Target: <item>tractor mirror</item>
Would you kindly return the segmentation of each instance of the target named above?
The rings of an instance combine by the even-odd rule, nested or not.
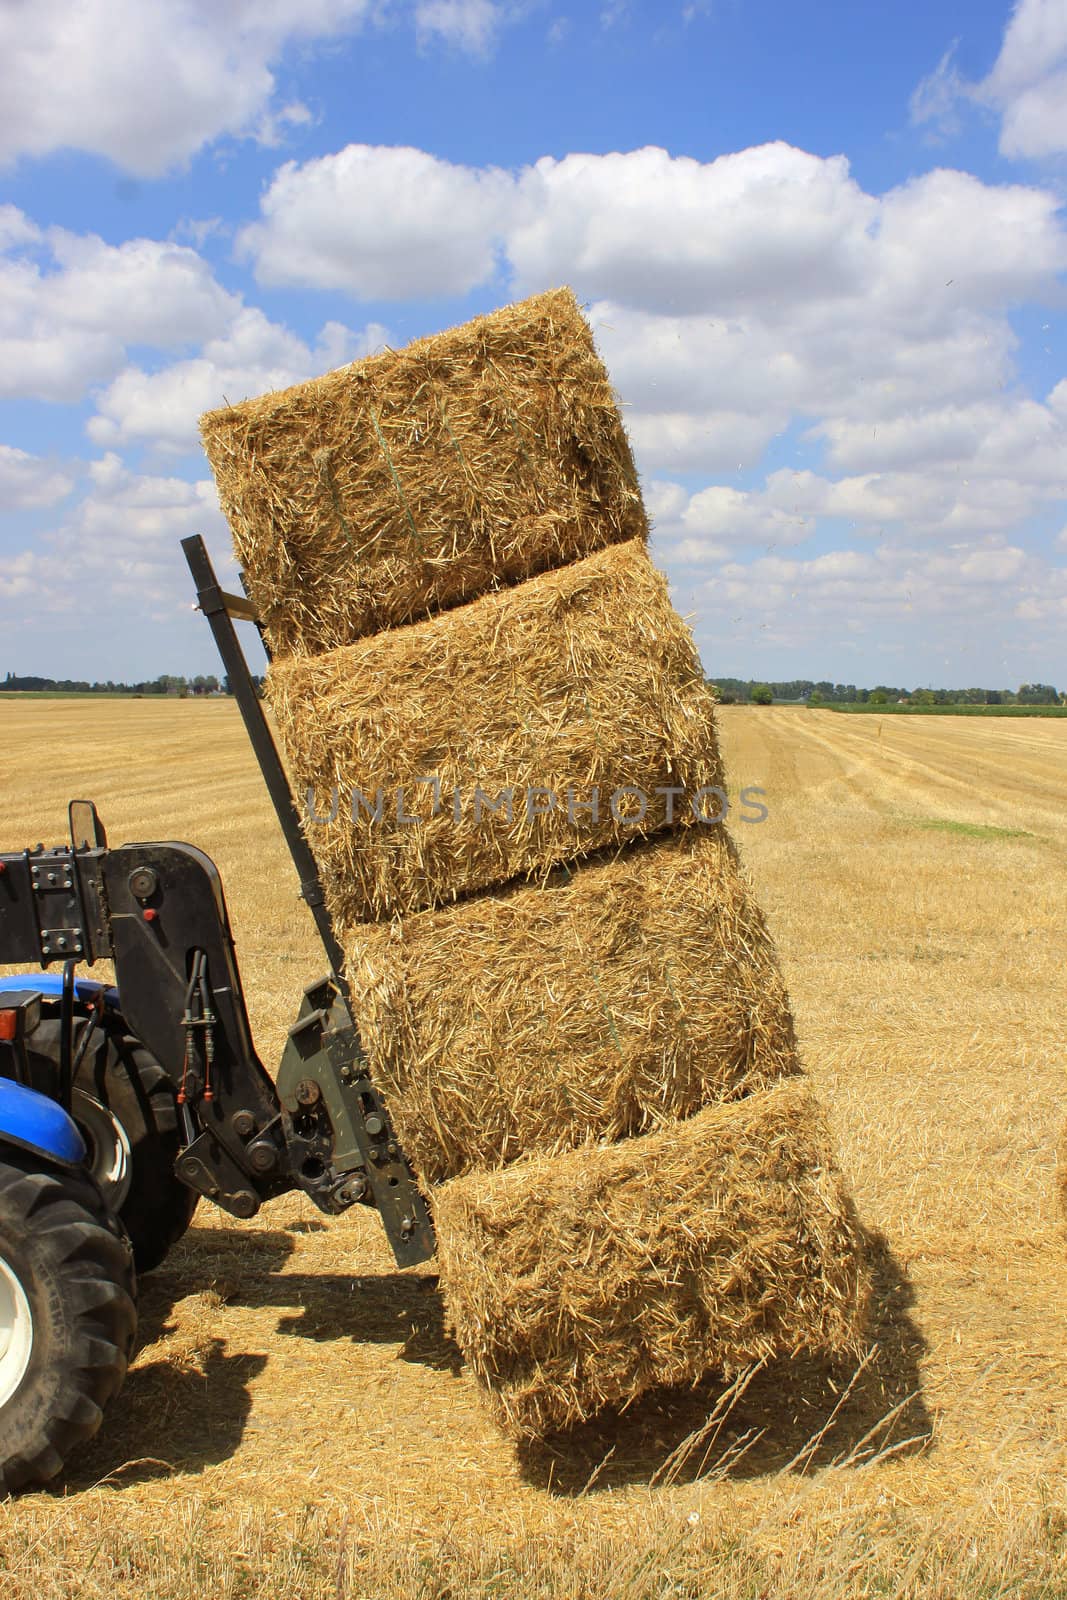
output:
[[[94,802],[86,800],[71,800],[68,809],[71,843],[74,850],[89,848],[106,848],[107,840],[105,829],[100,820]]]

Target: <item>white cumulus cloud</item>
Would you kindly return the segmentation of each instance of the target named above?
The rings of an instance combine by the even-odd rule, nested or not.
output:
[[[97,398],[96,413],[87,424],[87,433],[96,444],[111,447],[136,442],[178,452],[196,448],[198,418],[207,410],[289,386],[382,348],[387,341],[387,330],[373,323],[357,334],[338,323],[326,323],[313,347],[267,318],[258,308],[244,307],[223,335],[206,343],[196,356],[150,372],[136,366],[126,367]]]
[[[417,0],[415,11],[416,34],[420,44],[425,46],[442,40],[475,56],[488,56],[504,20],[503,9],[493,0]]]
[[[722,156],[707,163],[652,147],[604,155],[571,154],[559,160],[546,156],[518,176],[522,207],[507,235],[507,251],[519,292],[543,286],[563,273],[580,291],[638,307],[682,313],[715,309],[721,313],[774,300],[788,282],[790,303],[857,292],[868,254],[867,230],[877,217],[877,203],[853,182],[844,157],[819,158],[780,142]]]
[[[861,652],[856,681],[882,680],[910,686],[934,673],[937,682],[998,688],[1021,680],[1029,652],[1047,652],[1064,617],[1067,573],[1000,536],[955,541],[947,547],[916,545],[903,535],[864,550],[837,549],[808,557],[770,553],[749,562],[727,561],[695,590],[701,614],[696,636],[711,670],[772,673],[766,665],[778,650],[807,663],[811,677],[826,672],[843,681],[854,675],[848,660]]]
[[[261,199],[261,218],[242,233],[241,246],[265,282],[342,289],[360,298],[453,295],[493,281],[503,258],[510,292],[522,294],[565,279],[582,295],[662,315],[760,315],[772,328],[809,309],[863,306],[868,317],[899,315],[937,323],[947,307],[975,312],[1040,290],[1067,261],[1056,195],[1029,185],[988,185],[964,172],[938,169],[877,197],[861,190],[843,157],[822,158],[777,142],[703,163],[653,148],[603,155],[548,156],[516,173],[464,166],[413,148],[358,145],[303,163],[283,165]]]
[[[33,599],[38,610],[70,613],[84,608],[87,585],[94,587],[93,626],[109,615],[117,626],[125,615],[164,621],[190,609],[189,580],[179,546],[180,538],[196,532],[206,536],[223,570],[231,567],[224,521],[212,482],[135,473],[116,455],[110,452],[88,464],[86,492],[34,548],[5,557],[0,583],[0,599]]]
[[[69,470],[20,449],[0,444],[0,512],[48,507],[65,498],[74,487],[75,479]]]
[[[723,627],[759,611],[770,635],[819,643],[830,625],[858,638],[876,615],[904,626],[928,614],[999,618],[1047,617],[1059,582],[1046,529],[1062,527],[1067,488],[1067,378],[1039,396],[1019,382],[1014,310],[1062,299],[1067,233],[1055,193],[1037,184],[990,183],[942,167],[879,195],[864,192],[841,157],[822,158],[776,143],[704,163],[654,150],[545,159],[516,172],[461,165],[416,149],[357,146],[277,171],[239,245],[263,281],[381,300],[452,297],[480,288],[499,300],[569,281],[583,300],[622,404],[663,553]],[[39,228],[13,207],[0,208],[0,368],[20,392],[71,399],[98,385],[88,436],[108,452],[129,445],[188,451],[203,409],[289,384],[363,354],[385,339],[384,329],[327,322],[316,340],[299,337],[222,288],[194,249],[138,239],[121,246]],[[128,528],[142,492],[180,521],[199,510],[179,480],[142,478],[123,467],[114,488],[93,479],[84,513],[68,513],[64,529],[104,508]]]
[[[516,173],[462,166],[416,150],[361,145],[279,171],[241,242],[263,280],[344,290],[358,298],[453,295],[494,283],[505,297],[567,281],[586,299],[644,471],[710,472],[751,465],[794,418],[887,420],[921,408],[960,405],[994,393],[1011,378],[1015,336],[1006,312],[1018,302],[1054,296],[1067,259],[1067,240],[1054,194],[1037,186],[985,184],[967,173],[938,169],[876,197],[861,190],[842,157],[823,158],[776,143],[704,163],[655,149],[544,159]]]
[[[1002,119],[999,149],[1009,157],[1039,158],[1067,152],[1067,9],[1061,0],[1019,0],[1008,23],[1000,53],[990,74],[976,89],[977,96],[1000,111]]]
[[[421,41],[443,40],[481,56],[487,53],[505,12],[494,0],[221,0],[216,5],[199,0],[6,0],[0,7],[0,162],[70,148],[95,153],[138,175],[158,176],[222,135],[253,136],[272,144],[285,126],[306,120],[308,110],[297,102],[277,103],[275,73],[287,49],[304,42],[327,41],[371,25],[413,24]]]
[[[61,229],[40,230],[12,206],[0,212],[0,394],[69,402],[80,398],[89,384],[109,378],[122,364],[127,347],[144,344],[170,350],[197,343],[222,331],[241,303],[218,284],[206,262],[193,249],[169,242],[135,238],[115,247],[92,235],[76,235]]]
[[[716,484],[689,494],[679,485],[660,480],[648,503],[659,546],[668,560],[687,566],[705,566],[723,559],[733,548],[760,545],[769,548],[797,545],[812,535],[815,525],[812,515],[775,504],[771,497]]]
[[[262,220],[243,230],[238,249],[255,260],[256,275],[263,283],[307,285],[318,289],[343,289],[363,299],[399,299],[462,294],[493,276],[497,265],[496,240],[514,205],[514,182],[502,171],[462,167],[413,148],[351,145],[340,152],[299,165],[287,162],[278,172],[261,202]]]
[[[960,105],[971,104],[988,107],[1000,117],[999,147],[1002,154],[1013,159],[1043,159],[1067,152],[1067,9],[1061,0],[1018,0],[1008,21],[998,57],[988,76],[974,83],[964,78],[955,65],[956,42],[948,49],[935,69],[919,83],[911,98],[911,121],[932,127],[940,136],[950,137],[960,130]]]

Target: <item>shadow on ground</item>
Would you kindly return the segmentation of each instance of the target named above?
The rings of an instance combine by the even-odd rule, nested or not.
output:
[[[105,1480],[117,1486],[202,1468],[229,1458],[241,1443],[251,1408],[250,1384],[266,1366],[267,1356],[236,1351],[211,1330],[211,1299],[187,1336],[161,1346],[161,1359],[145,1359],[157,1342],[178,1331],[173,1308],[191,1295],[214,1294],[226,1305],[279,1308],[278,1335],[401,1346],[400,1358],[454,1373],[463,1369],[460,1351],[446,1335],[436,1275],[388,1273],[376,1277],[283,1272],[296,1246],[291,1233],[317,1231],[322,1225],[311,1221],[291,1230],[197,1227],[172,1252],[163,1266],[140,1281],[138,1356],[95,1439],[75,1455],[54,1489],[59,1494],[86,1489]]]
[[[294,1240],[283,1230],[245,1230],[197,1227],[171,1252],[163,1266],[139,1280],[138,1353],[121,1390],[107,1411],[100,1431],[89,1444],[75,1454],[54,1487],[57,1494],[85,1489],[104,1480],[118,1487],[182,1471],[193,1471],[230,1458],[241,1442],[251,1407],[250,1383],[266,1366],[265,1355],[225,1351],[225,1341],[211,1330],[209,1311],[191,1337],[180,1341],[172,1351],[164,1345],[160,1359],[146,1359],[148,1350],[177,1329],[172,1314],[177,1302],[212,1289],[226,1300],[229,1281],[248,1275],[250,1250],[267,1281],[283,1267],[294,1249]]]
[[[922,1395],[920,1365],[927,1344],[910,1314],[915,1298],[912,1286],[881,1235],[868,1235],[873,1291],[869,1336],[874,1350],[862,1368],[807,1359],[781,1360],[760,1369],[734,1398],[720,1380],[708,1380],[690,1389],[649,1392],[623,1414],[611,1414],[538,1443],[520,1446],[520,1466],[527,1481],[565,1497],[637,1483],[684,1482],[712,1474],[732,1479],[753,1478],[788,1470],[805,1471],[852,1459],[857,1464],[884,1450],[907,1455],[929,1446],[933,1423]]]
[[[278,1306],[277,1334],[326,1342],[346,1339],[354,1343],[401,1344],[400,1358],[441,1370],[460,1372],[463,1357],[445,1331],[444,1313],[435,1272],[387,1272],[369,1275],[282,1271],[295,1248],[291,1232],[319,1231],[326,1225],[311,1221],[289,1231],[199,1228],[189,1236],[192,1245],[178,1247],[161,1271],[145,1282],[152,1286],[141,1316],[145,1344],[159,1336],[152,1317],[164,1322],[173,1301],[211,1285],[229,1305],[263,1308]]]
[[[90,1443],[72,1457],[65,1473],[56,1482],[53,1492],[60,1496],[92,1487],[104,1481],[118,1487],[170,1476],[176,1471],[195,1471],[230,1458],[241,1442],[251,1407],[250,1383],[265,1367],[267,1358],[260,1354],[226,1354],[221,1338],[204,1339],[188,1366],[166,1359],[142,1364],[130,1372],[122,1390],[106,1413],[101,1430]]]
[[[295,1245],[288,1231],[197,1228],[158,1271],[143,1280],[140,1312],[142,1355],[96,1438],[74,1458],[58,1492],[77,1491],[106,1479],[119,1486],[227,1460],[241,1442],[251,1407],[250,1383],[266,1366],[266,1356],[229,1351],[211,1329],[210,1304],[190,1343],[181,1339],[158,1360],[144,1360],[149,1348],[174,1329],[173,1307],[188,1296],[213,1291],[228,1305],[278,1307],[277,1335],[315,1340],[400,1345],[399,1358],[453,1375],[462,1371],[462,1355],[448,1335],[435,1274],[410,1272],[363,1276],[283,1272]],[[637,1483],[682,1482],[710,1474],[739,1479],[822,1466],[845,1459],[863,1460],[880,1451],[912,1452],[928,1444],[932,1426],[921,1392],[919,1364],[926,1345],[910,1314],[915,1293],[882,1237],[868,1240],[875,1285],[870,1334],[876,1350],[861,1370],[809,1360],[780,1361],[760,1370],[732,1399],[721,1380],[647,1394],[630,1409],[519,1449],[519,1466],[528,1482],[565,1497]]]

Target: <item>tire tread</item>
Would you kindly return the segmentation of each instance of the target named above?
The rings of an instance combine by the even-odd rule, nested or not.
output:
[[[68,1346],[62,1353],[60,1381],[54,1385],[54,1407],[47,1416],[31,1408],[23,1418],[14,1413],[23,1391],[19,1390],[0,1416],[0,1491],[10,1492],[56,1476],[70,1452],[97,1432],[106,1406],[123,1383],[136,1336],[136,1281],[131,1249],[91,1183],[73,1176],[29,1171],[7,1161],[0,1163],[0,1226],[31,1241],[34,1251],[44,1255],[69,1296],[66,1303],[76,1325]]]

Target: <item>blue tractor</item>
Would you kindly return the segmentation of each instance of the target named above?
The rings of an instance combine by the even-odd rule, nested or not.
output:
[[[352,1015],[342,958],[292,796],[232,621],[253,616],[248,601],[220,589],[201,539],[182,544],[309,905],[325,945],[329,975],[306,988],[273,1080],[256,1056],[220,877],[212,861],[192,844],[164,842],[110,846],[92,802],[71,801],[69,843],[0,854],[0,965],[27,968],[0,980],[0,1493],[56,1476],[71,1451],[95,1432],[124,1378],[136,1342],[136,1277],[157,1267],[185,1231],[201,1196],[243,1219],[274,1196],[300,1188],[330,1215],[358,1203],[376,1206],[400,1266],[427,1260],[436,1247],[429,1209],[370,1076]],[[112,961],[113,987],[78,976],[78,967]]]

